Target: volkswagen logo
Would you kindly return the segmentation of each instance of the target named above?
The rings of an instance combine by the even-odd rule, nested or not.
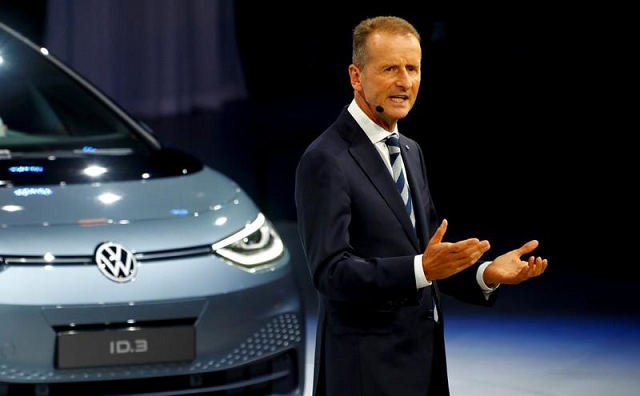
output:
[[[107,242],[98,246],[95,255],[95,259],[98,267],[103,274],[109,279],[116,282],[122,283],[130,281],[135,277],[138,267],[138,263],[133,253],[122,245],[114,242]]]

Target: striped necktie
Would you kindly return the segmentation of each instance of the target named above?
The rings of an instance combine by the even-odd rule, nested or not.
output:
[[[415,226],[415,218],[409,186],[405,174],[404,166],[401,154],[400,143],[397,134],[392,134],[385,141],[389,150],[391,164],[395,183],[405,205],[405,209],[409,215],[414,228]],[[439,317],[435,302],[433,298],[433,291],[429,289],[430,298],[433,309],[434,321],[439,323]],[[419,290],[424,291],[424,289]]]
[[[404,166],[401,153],[400,143],[396,134],[393,134],[387,138],[385,142],[389,150],[390,158],[394,181],[404,203],[406,212],[409,216],[414,227],[415,227],[415,218],[409,186],[405,174]]]

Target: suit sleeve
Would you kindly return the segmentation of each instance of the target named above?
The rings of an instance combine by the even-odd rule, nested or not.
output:
[[[340,163],[334,156],[316,151],[308,151],[302,158],[297,168],[295,198],[297,210],[299,231],[314,285],[321,294],[331,299],[351,303],[376,303],[400,299],[417,299],[413,262],[414,256],[376,258],[366,257],[359,257],[350,243],[349,229],[352,217],[351,206],[355,204],[351,199],[349,183]]]

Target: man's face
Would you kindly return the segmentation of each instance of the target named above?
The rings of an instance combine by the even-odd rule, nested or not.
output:
[[[393,127],[399,119],[406,117],[416,100],[421,79],[421,47],[417,38],[409,34],[398,35],[381,32],[372,34],[367,40],[369,59],[362,71],[352,65],[350,71],[352,85],[356,93],[356,100],[364,98],[365,103],[360,102],[361,108],[364,103],[368,108],[364,111],[377,122]],[[381,114],[374,109],[379,105],[385,109]]]

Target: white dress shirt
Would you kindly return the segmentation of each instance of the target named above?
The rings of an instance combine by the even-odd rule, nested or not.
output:
[[[349,112],[365,133],[379,153],[384,163],[393,177],[393,174],[387,145],[385,141],[387,137],[394,133],[398,134],[398,127],[396,123],[394,131],[390,132],[378,125],[369,118],[356,103],[354,98],[348,107]],[[422,266],[422,259],[423,255],[416,255],[414,258],[414,271],[416,284],[416,288],[419,289],[424,287],[431,286],[432,282],[427,279]],[[485,296],[488,299],[490,295],[499,285],[492,288],[487,286],[483,279],[483,275],[486,268],[491,262],[486,262],[479,266],[476,275],[477,282]],[[434,310],[434,316],[437,322],[438,318],[437,311]],[[403,163],[403,170],[406,175],[406,170]]]

